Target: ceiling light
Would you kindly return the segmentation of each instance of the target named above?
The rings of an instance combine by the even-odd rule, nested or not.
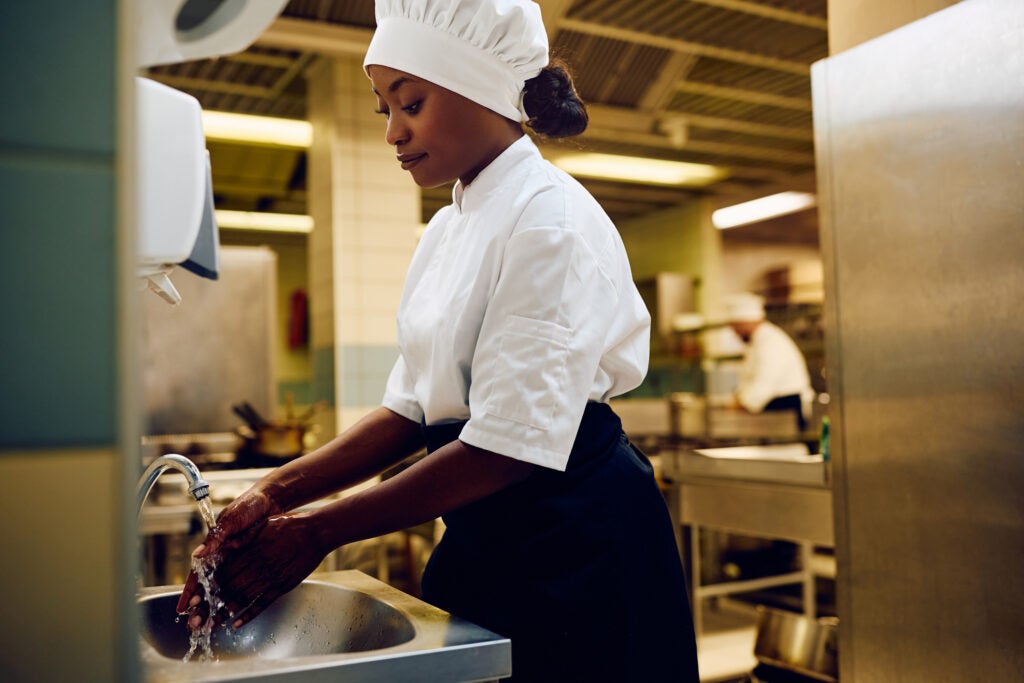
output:
[[[281,232],[310,233],[314,225],[313,219],[310,215],[224,210],[215,210],[215,217],[219,228]]]
[[[816,195],[802,192],[787,191],[719,209],[713,212],[712,221],[716,228],[723,229],[730,228],[800,211],[816,205]]]
[[[704,164],[595,153],[580,153],[555,156],[552,160],[555,165],[574,176],[601,179],[674,186],[704,186],[727,177],[725,169]]]
[[[207,139],[227,141],[245,142],[303,148],[311,147],[313,137],[312,126],[308,121],[300,120],[247,115],[203,110],[202,115],[204,132]]]

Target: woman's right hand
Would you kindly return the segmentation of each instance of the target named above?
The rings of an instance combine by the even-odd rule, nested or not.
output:
[[[244,541],[250,531],[257,527],[270,517],[284,512],[274,500],[262,490],[254,487],[241,495],[224,508],[218,516],[215,527],[209,532],[204,542],[193,551],[193,557],[202,558],[213,555],[223,546],[230,548]]]
[[[275,501],[263,491],[254,487],[241,495],[224,508],[218,516],[215,527],[208,533],[204,543],[197,547],[192,554],[193,558],[201,559],[215,555],[222,547],[231,548],[242,544],[271,517],[283,512]],[[203,600],[197,574],[192,570],[187,579],[177,605],[178,613],[192,612],[198,608]],[[193,620],[190,615],[189,621],[190,625]]]

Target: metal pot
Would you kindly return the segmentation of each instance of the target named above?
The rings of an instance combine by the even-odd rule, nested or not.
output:
[[[264,418],[246,401],[232,407],[235,413],[245,421],[247,425],[236,428],[236,433],[245,440],[245,454],[250,461],[254,458],[270,460],[269,465],[275,465],[274,460],[287,460],[300,456],[308,444],[309,438],[318,431],[319,426],[311,422],[314,415],[322,407],[322,403],[316,403],[300,416],[295,417],[292,396],[287,397],[287,419],[283,421],[268,420]]]
[[[302,454],[304,447],[304,438],[311,426],[304,424],[267,423],[255,430],[246,426],[239,427],[235,431],[247,441],[247,446],[254,454],[279,458],[293,458]]]
[[[795,613],[758,606],[757,634],[755,645],[755,656],[760,662],[793,671],[823,681],[834,683],[838,682],[838,619],[833,617],[813,619]]]

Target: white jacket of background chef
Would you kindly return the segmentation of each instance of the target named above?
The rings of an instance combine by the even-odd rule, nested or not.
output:
[[[804,415],[808,416],[814,394],[810,381],[806,362],[803,355],[793,340],[782,329],[767,321],[762,321],[753,332],[748,343],[740,370],[737,391],[739,403],[747,410],[759,414],[772,399],[795,394],[801,397]]]
[[[624,247],[613,224],[593,198],[576,181],[544,160],[526,135],[506,149],[467,186],[456,183],[452,204],[439,211],[428,224],[410,265],[398,312],[398,342],[401,353],[388,379],[383,405],[411,420],[431,424],[468,419],[459,439],[465,443],[554,469],[564,470],[587,400],[604,402],[639,385],[648,368],[650,317],[633,282]]]

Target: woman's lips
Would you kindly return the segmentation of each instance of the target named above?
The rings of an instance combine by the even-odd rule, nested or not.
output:
[[[398,155],[397,158],[400,163],[403,170],[409,170],[415,166],[428,155],[424,153],[418,154],[406,154]]]

